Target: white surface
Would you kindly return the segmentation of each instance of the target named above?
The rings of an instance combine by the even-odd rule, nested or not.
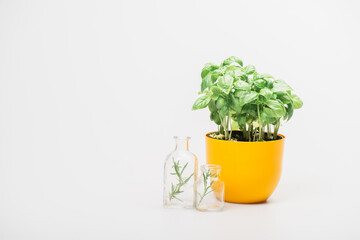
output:
[[[0,240],[97,239],[360,239],[359,220],[360,153],[359,149],[359,72],[360,38],[358,1],[90,1],[3,1],[0,4]],[[276,191],[266,204],[250,205],[226,204],[225,211],[220,213],[201,213],[194,211],[162,210],[162,168],[165,155],[173,149],[172,135],[192,135],[191,150],[204,162],[204,134],[216,128],[209,120],[207,111],[190,111],[200,86],[200,70],[205,62],[218,62],[231,55],[239,56],[248,64],[253,64],[262,72],[270,73],[287,81],[304,101],[304,106],[280,132],[287,136],[282,179]]]

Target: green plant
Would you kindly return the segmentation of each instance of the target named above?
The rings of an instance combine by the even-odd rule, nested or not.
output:
[[[205,196],[214,191],[216,189],[210,189],[212,186],[215,180],[212,180],[208,185],[208,181],[212,178],[216,177],[216,173],[211,173],[209,169],[207,172],[203,172],[203,178],[204,190],[202,194],[198,193],[200,199],[198,203],[198,205],[200,205]]]
[[[303,103],[301,99],[296,95],[292,93],[293,89],[286,83],[282,80],[276,79],[269,74],[262,74],[258,73],[253,65],[248,65],[243,68],[243,62],[239,58],[232,56],[222,62],[219,66],[211,63],[207,63],[202,70],[201,75],[202,79],[200,96],[193,105],[192,109],[196,110],[208,107],[210,111],[210,119],[218,125],[218,133],[217,138],[221,138],[227,140],[258,141],[273,140],[277,138],[277,134],[281,123],[281,119],[288,121],[292,117],[294,109],[298,109],[302,107]],[[232,130],[241,130],[241,135],[236,137],[232,136]]]
[[[187,183],[191,178],[193,175],[193,173],[187,178],[184,179],[182,175],[183,175],[184,171],[188,164],[187,162],[183,167],[180,166],[179,161],[177,163],[173,158],[173,167],[175,171],[176,172],[171,173],[171,175],[176,175],[178,179],[178,182],[175,186],[172,182],[171,191],[169,194],[169,199],[170,201],[175,198],[181,201],[181,199],[177,198],[176,194],[177,195],[183,192],[182,190],[181,192],[181,187]]]

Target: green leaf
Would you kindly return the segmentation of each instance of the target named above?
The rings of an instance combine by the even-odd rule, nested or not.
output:
[[[265,97],[265,99],[269,99],[271,98],[273,93],[272,92],[271,90],[267,88],[264,88],[260,90],[259,94]]]
[[[229,65],[233,63],[236,63],[240,65],[241,66],[243,66],[243,64],[242,60],[237,57],[233,56],[232,56],[228,58],[222,62],[220,66],[225,66]]]
[[[260,79],[261,79],[261,74],[260,74],[255,71],[253,74],[252,80],[254,81]]]
[[[211,72],[207,74],[202,80],[201,87],[201,91],[205,91],[203,90],[210,88],[213,84],[211,77],[212,79],[212,74]]]
[[[250,85],[247,82],[240,80],[236,81],[234,84],[234,88],[237,89],[246,91],[250,91],[251,89]]]
[[[202,95],[204,96],[200,96],[195,102],[192,107],[192,110],[196,110],[205,108],[209,103],[211,99],[212,98],[208,95]]]
[[[201,73],[201,77],[202,79],[210,73],[210,72],[215,70],[219,68],[220,67],[216,65],[211,63],[207,63],[203,68]]]
[[[246,73],[248,75],[255,73],[256,69],[255,70],[255,66],[251,65],[248,65],[241,70]]]
[[[217,84],[221,91],[222,91],[227,94],[229,94],[232,88],[233,81],[233,77],[232,77],[228,75],[224,75],[226,76],[221,76],[218,78],[218,82]]]
[[[253,104],[248,104],[244,105],[242,109],[242,113],[245,113],[253,117],[256,117],[256,119],[258,115],[257,112],[257,105]]]
[[[274,80],[267,78],[266,77],[267,85],[266,84],[267,88],[272,89],[273,89],[274,84]]]
[[[286,110],[286,114],[284,120],[285,120],[289,121],[291,118],[293,114],[294,109],[292,104],[287,104],[286,108],[285,106]]]
[[[254,84],[257,88],[261,89],[266,87],[267,83],[266,80],[262,79],[259,79],[255,81]]]
[[[210,118],[210,119],[216,123],[218,125],[222,124],[221,123],[220,117],[217,111],[213,111],[212,113],[211,111]]]
[[[240,80],[248,82],[249,80],[248,76],[246,74],[243,74],[240,76]]]
[[[234,71],[234,77],[236,80],[241,78],[242,75],[246,76],[241,70],[240,68],[236,68]]]
[[[239,79],[241,75],[244,75],[244,73],[242,72],[240,67],[239,66],[231,65],[232,66],[228,66],[226,69],[225,75],[229,75],[235,79],[235,80]]]
[[[214,100],[211,100],[208,105],[208,107],[211,113],[212,112],[216,112],[217,110],[216,105]]]
[[[245,73],[241,72],[240,77],[238,79],[249,83],[249,78]]]
[[[277,80],[275,80],[273,84],[273,91],[276,92],[280,92],[282,91],[285,92],[294,90],[284,81],[279,79]]]
[[[240,128],[237,122],[236,121],[232,121],[231,125],[231,129],[234,130],[238,130]]]
[[[240,112],[242,107],[241,103],[240,102],[239,98],[235,97],[234,95],[230,95],[229,102],[230,108],[235,111],[238,112]]]
[[[217,101],[216,102],[216,108],[220,110],[222,107],[227,105],[227,104],[226,100],[222,97],[219,97]]]
[[[273,76],[269,74],[265,73],[261,73],[263,74],[259,74],[259,78],[273,78]]]
[[[188,162],[187,162],[182,169],[180,174],[182,175],[184,171],[188,164]]]
[[[303,103],[302,101],[297,95],[293,94],[291,96],[292,102],[293,100],[293,105],[294,109],[298,109],[302,107]]]
[[[244,115],[239,115],[237,121],[238,125],[241,126],[245,125],[246,123],[246,116]]]
[[[211,98],[214,100],[216,100],[221,96],[222,92],[219,88],[219,87],[216,86],[212,86],[210,90],[211,94],[212,92]]]
[[[262,119],[265,123],[274,124],[278,121],[278,118],[274,118],[273,115],[273,110],[269,108],[266,107],[265,106],[261,112],[261,117]]]
[[[228,110],[228,106],[224,105],[220,110],[219,114],[220,114],[221,117],[223,117],[227,116],[229,108]]]
[[[267,100],[265,103],[269,109],[267,112],[270,116],[271,117],[275,118],[279,118],[282,117],[285,113],[285,107],[279,102],[275,100]],[[266,109],[268,108],[264,108],[264,110]]]
[[[282,92],[276,92],[277,98],[278,99],[284,103],[284,104],[288,104],[292,103],[292,100],[290,95],[286,92],[280,91]]]
[[[238,98],[239,96],[239,101],[241,105],[242,106],[246,104],[254,101],[258,98],[258,94],[255,92],[238,91],[234,94],[236,94]]]
[[[225,72],[232,72],[236,69],[240,69],[240,67],[238,66],[232,65],[230,66],[224,66],[226,70]]]
[[[223,74],[220,69],[218,69],[214,70],[211,74],[211,79],[213,83],[217,80],[219,76],[223,75]]]
[[[184,180],[184,184],[188,182],[191,178],[193,176],[193,172],[189,177]]]

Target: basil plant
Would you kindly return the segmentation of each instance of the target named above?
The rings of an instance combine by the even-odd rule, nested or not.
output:
[[[280,126],[281,120],[287,121],[291,119],[294,109],[302,108],[303,102],[297,95],[293,94],[293,90],[287,83],[268,74],[261,74],[256,72],[256,68],[252,65],[243,66],[243,62],[239,58],[232,56],[222,62],[219,66],[211,63],[207,63],[202,70],[201,75],[202,80],[200,96],[195,102],[192,107],[193,110],[203,109],[207,107],[210,111],[210,119],[218,125],[218,132],[215,137],[219,139],[242,141],[269,141],[278,139],[277,134]],[[237,132],[233,134],[233,130],[241,130],[241,132]]]

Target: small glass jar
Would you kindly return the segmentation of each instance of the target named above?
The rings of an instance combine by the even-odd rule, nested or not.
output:
[[[195,183],[197,178],[197,171],[198,167],[197,158],[194,154],[189,151],[189,143],[190,137],[178,137],[176,136],[174,137],[176,144],[175,150],[168,155],[165,161],[164,168],[164,178],[163,199],[163,203],[164,207],[169,208],[194,208]]]
[[[202,211],[221,211],[224,206],[224,184],[219,178],[221,167],[217,165],[211,164],[206,164],[201,166],[201,174],[198,178],[196,184],[195,206],[197,210]]]

